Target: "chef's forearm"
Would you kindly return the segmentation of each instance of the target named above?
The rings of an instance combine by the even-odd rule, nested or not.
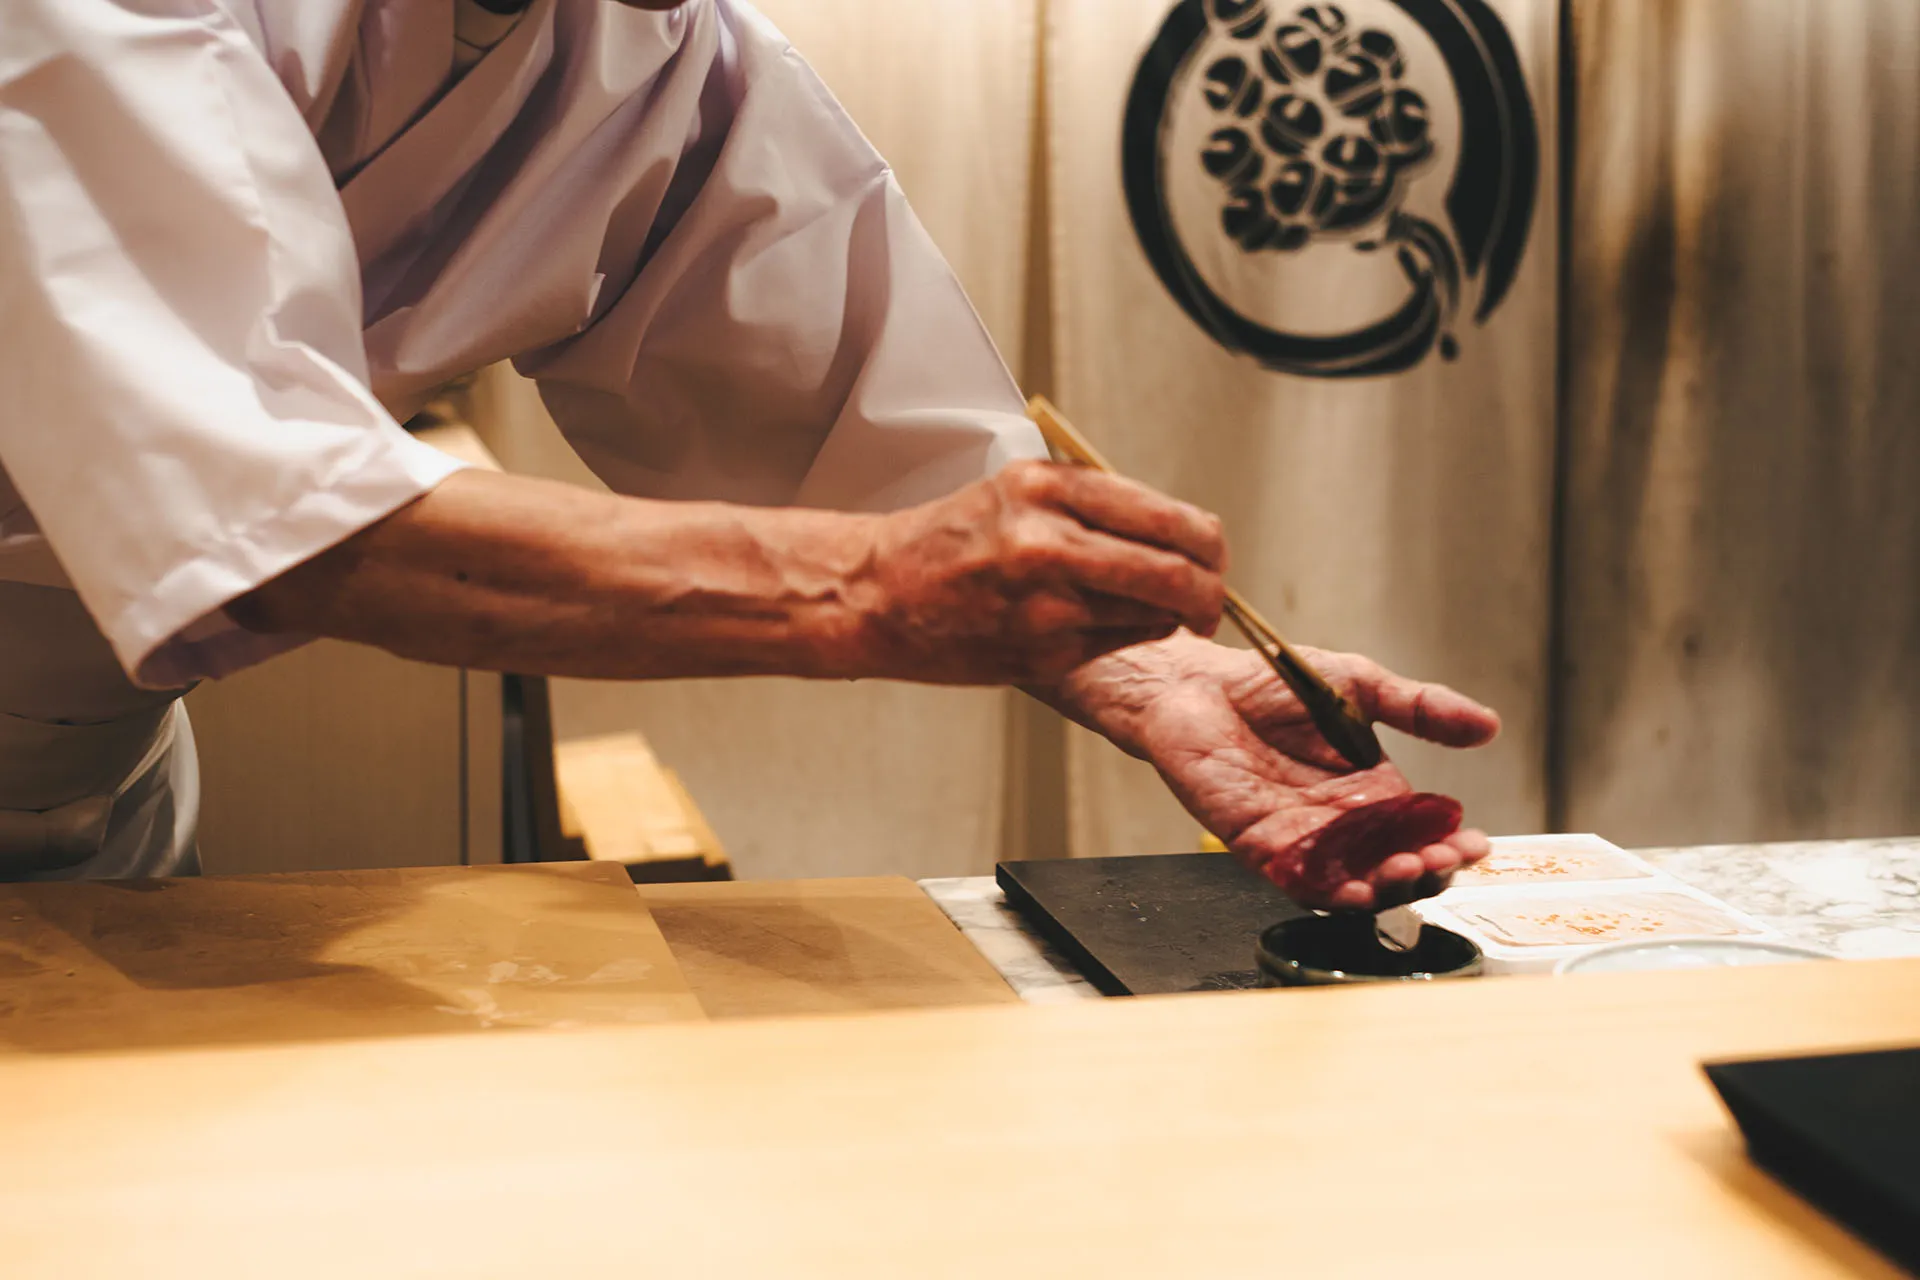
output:
[[[872,550],[872,516],[634,500],[538,480],[475,471],[459,473],[416,502],[235,602],[228,611],[243,627],[264,632],[312,634],[374,645],[404,657],[436,663],[540,674],[629,679],[749,675],[837,676],[847,674],[859,612],[846,597]]]

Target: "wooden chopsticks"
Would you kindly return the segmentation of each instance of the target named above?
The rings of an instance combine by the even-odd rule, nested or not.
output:
[[[1230,588],[1226,592],[1225,616],[1267,661],[1305,707],[1317,729],[1338,754],[1357,769],[1369,769],[1386,759],[1375,733],[1351,702],[1327,684],[1244,598]],[[1058,460],[1087,467],[1113,475],[1119,474],[1044,396],[1031,399],[1028,412]]]

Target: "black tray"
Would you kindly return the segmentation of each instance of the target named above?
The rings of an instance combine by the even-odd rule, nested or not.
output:
[[[1307,914],[1270,883],[1226,854],[1187,854],[1098,859],[1002,863],[996,875],[1008,901],[1103,994],[1117,996],[1245,989],[1261,986],[1255,956],[1259,935],[1272,924]]]
[[[1710,1064],[1704,1070],[1744,1134],[1754,1162],[1910,1272],[1920,1276],[1920,1049]]]

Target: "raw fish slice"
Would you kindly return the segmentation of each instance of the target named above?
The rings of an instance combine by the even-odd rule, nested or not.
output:
[[[1268,878],[1304,901],[1324,901],[1349,881],[1366,881],[1385,860],[1399,853],[1417,853],[1459,831],[1463,815],[1461,803],[1447,796],[1430,793],[1414,793],[1382,800],[1351,811],[1298,841],[1287,852],[1266,865]]]

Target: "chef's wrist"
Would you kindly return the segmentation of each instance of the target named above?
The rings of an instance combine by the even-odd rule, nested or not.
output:
[[[1018,686],[1023,693],[1053,710],[1067,720],[1104,737],[1129,755],[1141,758],[1141,753],[1131,741],[1130,724],[1123,718],[1113,718],[1110,725],[1097,698],[1090,702],[1076,691],[1070,692],[1064,682],[1043,685],[1027,682]]]
[[[1188,642],[1205,643],[1183,629],[1165,640],[1111,652],[1080,666],[1059,682],[1043,686],[1023,686],[1024,691],[1081,726],[1102,735],[1122,751],[1139,759],[1149,758],[1145,729],[1156,704],[1172,685],[1178,648]]]

